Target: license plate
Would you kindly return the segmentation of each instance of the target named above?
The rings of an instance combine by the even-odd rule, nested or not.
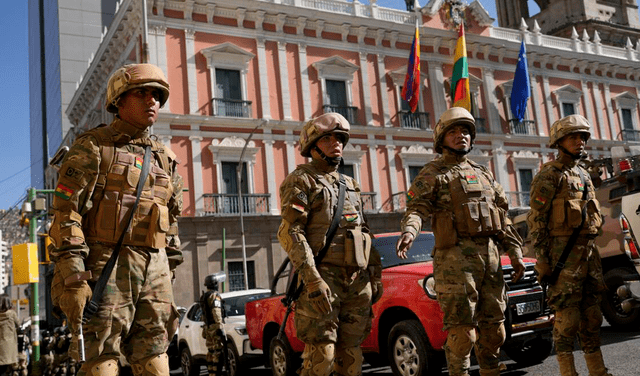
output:
[[[540,301],[529,301],[531,302],[517,303],[516,305],[517,315],[523,315],[533,313],[537,313],[541,312]]]

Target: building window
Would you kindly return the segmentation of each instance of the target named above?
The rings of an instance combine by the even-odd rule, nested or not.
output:
[[[350,124],[357,124],[358,118],[358,109],[353,106],[352,92],[351,88],[355,72],[360,68],[356,65],[351,63],[342,57],[334,56],[312,64],[317,71],[321,83],[323,95],[323,110],[325,113],[330,112],[337,112],[343,115],[348,120]]]
[[[614,98],[618,114],[618,118],[621,125],[620,133],[616,139],[620,139],[627,141],[640,141],[640,132],[636,123],[637,121],[638,113],[637,106],[638,100],[636,96],[628,92],[624,92],[618,95]]]
[[[229,280],[229,291],[239,291],[247,289],[245,286],[243,264],[243,262],[228,262]],[[247,278],[249,286],[247,287],[250,289],[256,288],[255,275],[255,270],[254,261],[247,260]]]
[[[201,52],[207,60],[207,66],[210,71],[210,77],[212,88],[211,98],[212,114],[216,116],[239,117],[250,118],[252,115],[251,102],[246,100],[247,96],[247,79],[249,62],[256,56],[228,42],[220,45],[201,50]]]
[[[483,83],[481,79],[469,73],[470,106],[471,104],[470,112],[475,118],[476,133],[487,133],[488,131],[486,121],[486,119],[481,117],[480,109],[481,105],[480,97],[479,97],[481,88]],[[453,102],[453,98],[450,97],[451,79],[449,78],[445,80],[445,89],[451,103]]]
[[[576,112],[574,103],[570,103],[564,102],[562,104],[562,116],[564,117],[575,114]]]
[[[561,117],[568,116],[574,114],[579,114],[579,107],[583,92],[572,85],[571,84],[567,84],[553,91],[553,94],[556,98],[557,103],[559,104],[561,113]]]
[[[520,190],[519,188],[520,195],[519,200],[522,204],[522,206],[529,206],[531,185],[533,178],[533,173],[532,169],[521,169],[517,172],[519,172],[519,176]]]
[[[338,172],[340,172],[340,173],[348,176],[355,179],[355,174],[354,165],[352,164],[340,164],[338,168]]]
[[[420,107],[422,107],[421,100],[419,100],[418,109],[412,113],[408,102],[403,99],[401,94],[404,87],[400,86],[398,88],[398,96],[400,104],[400,110],[399,114],[401,128],[405,128],[423,130],[430,129],[429,120],[429,114],[425,112],[420,111]]]
[[[528,107],[525,109],[524,118],[520,121],[515,118],[511,111],[511,94],[513,86],[513,79],[501,85],[503,97],[503,102],[505,106],[505,112],[509,126],[510,132],[511,134],[526,135],[536,135],[535,123],[530,117]]]
[[[424,167],[422,166],[409,166],[408,171],[409,169],[409,181],[411,182],[415,181],[414,180],[422,169]]]

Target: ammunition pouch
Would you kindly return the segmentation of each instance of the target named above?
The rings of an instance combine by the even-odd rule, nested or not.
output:
[[[344,253],[344,266],[356,266],[363,269],[367,267],[371,250],[371,236],[367,233],[363,233],[360,228],[355,229],[348,229],[345,234]]]

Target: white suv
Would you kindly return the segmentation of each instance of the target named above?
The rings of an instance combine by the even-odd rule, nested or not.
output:
[[[239,291],[221,293],[226,314],[224,327],[227,337],[229,362],[231,370],[228,376],[237,376],[239,371],[253,356],[258,360],[262,350],[252,348],[247,335],[245,321],[245,304],[249,301],[270,296],[272,291],[265,289],[251,289]],[[178,332],[178,345],[181,365],[184,376],[199,376],[201,366],[206,364],[206,356],[207,350],[205,340],[202,336],[202,329],[204,325],[204,321],[200,304],[196,302],[190,306],[180,324]]]

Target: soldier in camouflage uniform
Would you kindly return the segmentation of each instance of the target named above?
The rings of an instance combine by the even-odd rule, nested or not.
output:
[[[435,287],[438,301],[443,312],[444,329],[448,330],[445,352],[450,376],[468,375],[470,364],[470,353],[474,345],[482,376],[499,375],[499,350],[505,339],[504,316],[506,294],[499,253],[501,249],[509,254],[514,271],[514,281],[524,274],[525,267],[522,261],[521,240],[507,218],[508,203],[502,188],[493,178],[488,169],[468,159],[475,137],[475,118],[463,108],[455,107],[443,112],[434,130],[435,150],[443,155],[425,165],[413,182],[407,194],[407,208],[401,224],[402,235],[397,244],[397,256],[403,259],[422,228],[423,221],[432,215],[432,227],[435,237],[435,247],[433,251]]]
[[[53,304],[59,306],[68,318],[73,335],[70,354],[78,359],[77,333],[85,305],[92,295],[91,288],[98,279],[120,236],[125,230],[125,222],[136,199],[137,185],[140,178],[145,147],[150,146],[151,152],[149,174],[142,190],[140,201],[126,236],[115,267],[110,276],[98,311],[84,327],[86,359],[78,375],[117,375],[118,359],[122,353],[131,365],[135,375],[169,375],[169,368],[166,350],[177,327],[178,313],[174,304],[172,288],[172,277],[175,267],[182,262],[177,224],[182,208],[182,179],[177,172],[176,156],[171,150],[150,136],[148,128],[157,121],[159,108],[169,99],[169,85],[163,72],[152,64],[131,64],[117,69],[109,79],[107,86],[106,109],[117,116],[110,125],[102,125],[79,136],[61,163],[52,209],[53,218],[50,234],[52,245],[50,252],[56,264],[52,292]]]
[[[599,332],[602,321],[600,306],[601,294],[605,287],[599,251],[594,247],[594,240],[602,224],[599,205],[595,197],[595,189],[588,172],[579,163],[590,135],[590,127],[588,121],[580,115],[571,115],[554,122],[550,134],[550,147],[557,147],[559,151],[558,158],[554,161],[546,163],[535,177],[531,187],[531,208],[527,220],[537,260],[536,268],[539,278],[552,274],[552,270],[563,252],[570,236],[576,227],[582,225],[580,235],[572,249],[556,282],[548,288],[548,304],[556,312],[553,334],[561,376],[577,376],[573,357],[574,341],[577,333],[591,376],[608,376],[601,353]],[[586,208],[586,221],[582,224],[582,208]],[[583,195],[585,188],[587,192],[585,201]]]
[[[205,338],[208,351],[206,357],[208,372],[210,376],[221,376],[224,356],[223,352],[225,341],[223,327],[223,312],[222,299],[218,291],[219,282],[223,282],[226,278],[225,272],[220,272],[206,277],[204,283],[208,290],[201,295],[200,304],[202,308],[205,324],[201,335]]]
[[[363,216],[359,185],[352,177],[344,176],[346,191],[343,209],[338,228],[326,255],[317,266],[313,258],[326,244],[326,234],[335,213],[338,200],[340,174],[337,170],[342,158],[343,147],[348,143],[350,124],[341,114],[327,113],[309,121],[305,124],[300,135],[300,149],[303,156],[312,158],[310,163],[300,165],[286,177],[280,188],[282,221],[278,233],[279,240],[299,274],[304,284],[304,289],[296,304],[295,323],[298,338],[305,343],[301,376],[326,376],[332,374],[338,376],[352,376],[361,375],[363,358],[360,345],[370,331],[372,314],[371,306],[382,294],[380,257],[375,249],[370,246],[372,238]]]

